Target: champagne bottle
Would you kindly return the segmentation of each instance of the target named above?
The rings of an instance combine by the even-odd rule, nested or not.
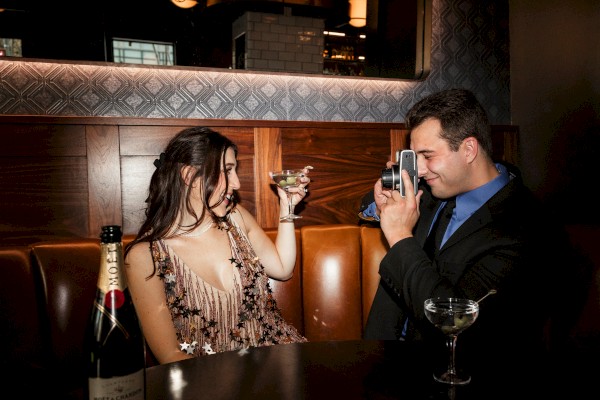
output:
[[[86,338],[88,362],[88,379],[87,392],[89,400],[108,399],[119,399],[136,400],[145,398],[145,343],[125,278],[121,227],[117,225],[102,226],[100,270],[97,283],[96,298],[93,305]]]

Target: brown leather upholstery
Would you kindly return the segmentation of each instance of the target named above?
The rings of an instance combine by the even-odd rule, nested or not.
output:
[[[359,227],[352,225],[321,225],[303,227],[301,231],[302,253],[302,277],[305,335],[310,341],[331,340],[360,339],[362,335],[362,313],[360,268],[361,256]]]
[[[77,389],[87,376],[83,354],[85,331],[95,295],[100,256],[99,240],[91,239],[81,239],[77,240],[57,241],[39,243],[32,246],[32,255],[40,270],[45,289],[43,303],[45,313],[48,317],[48,331],[43,344],[50,353],[50,362],[52,374],[57,378],[56,385],[64,385],[63,391],[68,392]]]
[[[0,267],[4,273],[0,285],[0,327],[2,331],[0,362],[18,371],[7,377],[32,397],[79,398],[84,376],[83,347],[84,333],[95,292],[100,253],[98,239],[71,238],[61,241],[57,240],[35,243],[28,246],[18,245],[0,247]],[[379,263],[388,249],[380,229],[367,226],[337,224],[329,225],[305,226],[296,231],[298,248],[296,269],[293,278],[284,282],[271,280],[273,292],[285,318],[293,324],[311,341],[354,339],[360,339],[379,280]],[[568,339],[571,347],[581,348],[581,352],[600,349],[600,253],[597,249],[600,241],[600,227],[568,226],[571,239],[593,263],[593,269],[586,270],[582,277],[591,285],[581,293],[583,307],[579,311],[573,309]],[[276,230],[268,230],[267,235],[273,240],[276,235]],[[149,352],[148,365],[156,364]],[[127,244],[132,237],[127,235],[123,240]]]
[[[362,285],[362,302],[363,328],[365,327],[367,319],[379,282],[379,264],[389,249],[389,247],[381,229],[371,227],[367,225],[363,225],[360,232],[361,247],[363,250],[361,254],[362,258],[362,277],[361,281]]]
[[[296,256],[296,266],[292,278],[286,281],[281,281],[270,278],[270,284],[273,291],[273,295],[278,305],[282,312],[282,316],[290,323],[299,330],[300,333],[304,334],[304,324],[302,308],[302,296],[301,273],[302,269],[301,262],[300,230],[296,228],[296,241],[297,245]],[[269,229],[265,231],[271,240],[274,241],[277,235],[277,229]]]
[[[16,246],[4,248],[0,247],[0,273],[2,277],[0,281],[0,329],[2,340],[0,358],[0,363],[4,372],[16,368],[28,368],[43,363],[42,338],[38,300],[38,289],[39,277],[36,270],[30,262],[30,253],[27,246]]]

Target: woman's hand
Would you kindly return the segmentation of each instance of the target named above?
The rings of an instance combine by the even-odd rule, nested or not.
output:
[[[296,187],[288,187],[289,194],[292,194],[291,198],[292,204],[292,208],[298,204],[305,198],[308,193],[308,189],[307,186],[310,182],[310,178],[307,176],[310,170],[315,169],[311,166],[307,166],[302,169],[304,175],[300,179],[300,184]],[[280,204],[282,208],[286,210],[287,215],[288,203],[288,198],[286,192],[281,187],[277,186],[278,193],[280,200]]]

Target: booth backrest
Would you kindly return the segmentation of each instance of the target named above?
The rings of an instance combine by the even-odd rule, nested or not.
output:
[[[3,275],[0,285],[0,327],[2,334],[0,365],[5,372],[2,379],[36,397],[80,398],[85,377],[83,345],[84,334],[94,297],[100,254],[99,241],[92,239],[72,239],[45,241],[28,245],[0,246],[0,271]],[[285,282],[271,280],[274,296],[285,318],[296,327],[311,341],[360,339],[379,280],[378,266],[388,248],[380,229],[371,227],[343,224],[305,226],[296,230],[298,248],[296,267],[293,277]],[[570,226],[568,232],[575,245],[591,261],[593,268],[583,277],[589,282],[581,310],[574,310],[568,340],[583,352],[600,349],[600,256],[597,248],[600,238],[600,227]],[[277,231],[268,229],[267,234],[274,240]],[[150,365],[155,362],[150,354],[148,358]],[[132,239],[126,235],[124,243]]]
[[[84,238],[49,240],[22,246],[0,246],[0,267],[6,278],[0,285],[0,315],[3,333],[7,339],[1,343],[3,370],[12,369],[11,380],[21,382],[24,376],[32,376],[29,370],[35,370],[39,382],[48,381],[58,397],[77,398],[85,378],[83,350],[85,331],[95,294],[100,255],[99,240]],[[360,339],[364,322],[377,285],[378,261],[383,257],[385,250],[379,229],[345,224],[307,226],[297,229],[297,260],[293,277],[286,281],[270,280],[273,294],[285,318],[302,332],[310,341]],[[266,233],[274,241],[277,231],[270,228]],[[150,353],[147,358],[150,366],[156,362]],[[125,244],[132,240],[131,235],[123,238]]]
[[[285,319],[300,329],[303,334],[311,341],[360,339],[379,280],[378,270],[379,264],[388,248],[380,229],[367,226],[337,225],[329,225],[307,226],[297,230],[298,239],[297,266],[291,279],[287,281],[270,280],[274,295]],[[275,239],[277,230],[266,230],[270,238]]]
[[[26,246],[13,246],[9,247],[0,247],[0,273],[2,277],[0,281],[0,330],[2,338],[0,345],[0,363],[4,372],[9,371],[9,365],[18,369],[42,367],[45,363],[42,342],[42,322],[39,317],[44,314],[40,311],[39,297],[41,290],[37,273],[30,260],[30,248]],[[10,379],[11,375],[6,378]]]
[[[46,356],[50,367],[61,376],[80,376],[84,365],[83,350],[85,331],[95,297],[100,258],[100,249],[99,240],[89,239],[43,242],[32,245],[32,260],[39,272],[43,288],[41,301],[42,337],[42,344],[47,353]]]

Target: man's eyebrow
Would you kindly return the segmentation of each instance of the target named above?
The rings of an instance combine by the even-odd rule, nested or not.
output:
[[[425,155],[434,153],[434,151],[432,150],[424,149],[426,150],[421,150],[416,152],[416,154],[420,154]]]

